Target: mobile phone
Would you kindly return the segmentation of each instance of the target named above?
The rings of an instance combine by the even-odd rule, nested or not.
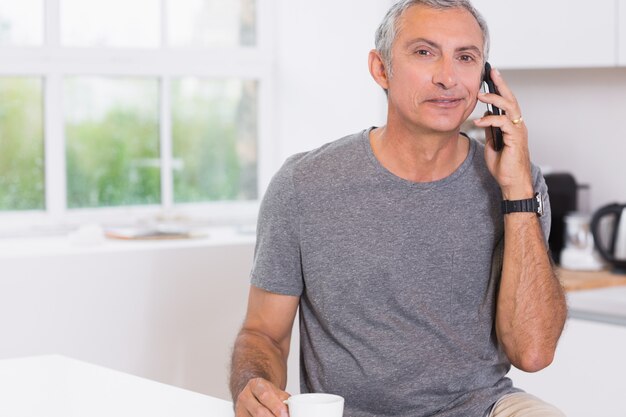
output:
[[[485,63],[483,81],[486,85],[486,92],[500,95],[500,94],[491,77],[491,65],[487,62]],[[490,126],[492,138],[493,138],[493,146],[494,150],[498,152],[502,150],[504,146],[503,135],[501,129],[497,127]],[[488,110],[494,115],[503,115],[506,113],[494,105],[487,104]]]

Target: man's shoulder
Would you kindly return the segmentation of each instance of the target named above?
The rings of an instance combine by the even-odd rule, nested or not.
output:
[[[327,143],[315,149],[308,151],[295,154],[289,157],[279,171],[284,175],[288,175],[293,178],[303,180],[310,177],[320,178],[338,174],[339,171],[344,171],[348,169],[353,165],[359,165],[357,160],[362,160],[366,155],[364,144],[367,129],[356,133],[351,134]]]

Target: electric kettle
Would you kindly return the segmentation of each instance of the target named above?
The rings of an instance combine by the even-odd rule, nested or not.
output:
[[[626,274],[626,204],[622,204],[614,203],[601,208],[594,213],[591,222],[591,228],[596,248],[603,259],[613,268],[615,272]]]

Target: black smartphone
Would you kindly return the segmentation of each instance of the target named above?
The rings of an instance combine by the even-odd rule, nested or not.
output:
[[[487,62],[485,63],[483,81],[486,85],[486,92],[500,95],[500,94],[491,77],[491,65]],[[499,152],[503,149],[504,145],[503,136],[502,132],[500,128],[491,126],[490,128],[493,139],[493,146],[495,150]],[[489,111],[494,115],[502,115],[506,113],[494,105],[487,105]]]

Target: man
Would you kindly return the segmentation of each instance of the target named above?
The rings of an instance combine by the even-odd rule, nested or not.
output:
[[[274,177],[262,202],[247,316],[234,348],[231,387],[237,416],[286,416],[286,364],[293,320],[300,306],[301,360],[301,387],[304,392],[330,392],[344,396],[346,417],[399,416],[563,416],[557,409],[515,388],[506,376],[511,364],[530,373],[550,365],[566,316],[565,297],[552,269],[546,246],[550,215],[516,211],[503,215],[501,200],[525,200],[529,208],[537,191],[545,196],[546,188],[540,173],[530,164],[526,128],[515,96],[495,69],[491,74],[502,96],[479,93],[488,50],[488,32],[484,21],[466,0],[402,0],[390,9],[377,32],[376,49],[370,52],[369,67],[374,80],[388,93],[388,124],[340,139],[318,149],[291,157]],[[460,126],[471,114],[478,100],[504,109],[506,116],[488,115],[475,122],[482,128],[498,127],[503,131],[504,149],[496,153],[489,134],[485,147],[460,133]]]

